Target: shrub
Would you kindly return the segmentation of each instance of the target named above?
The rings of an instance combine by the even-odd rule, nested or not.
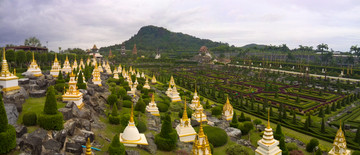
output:
[[[237,128],[238,126],[238,122],[236,113],[234,110],[233,115],[233,117],[230,123],[230,127],[232,127]]]
[[[306,151],[309,152],[313,152],[315,147],[319,145],[319,141],[316,139],[311,139],[310,141],[306,146]]]
[[[138,121],[136,125],[136,126],[140,133],[144,133],[147,129],[147,128],[146,124],[142,121]]]
[[[216,127],[206,126],[202,128],[208,137],[209,142],[215,147],[219,147],[225,145],[227,143],[228,139],[228,137],[226,133],[223,129]]]
[[[44,113],[47,114],[52,115],[57,113],[58,112],[57,109],[57,104],[55,95],[54,88],[55,87],[51,86],[47,89],[46,99],[44,107]]]
[[[296,143],[287,143],[286,146],[289,152],[291,152],[293,150],[298,150],[298,147]]]
[[[63,117],[62,113],[59,112],[53,115],[46,114],[44,113],[40,113],[39,116],[38,122],[40,127],[41,127],[47,130],[59,130],[63,129]]]
[[[24,114],[23,117],[23,124],[26,126],[31,126],[36,125],[37,121],[37,117],[36,113],[32,112],[28,112]]]
[[[167,105],[163,103],[158,103],[157,106],[160,112],[164,112],[168,111],[168,105]]]
[[[0,154],[4,154],[7,153],[16,147],[16,132],[15,128],[11,125],[10,124],[6,124],[5,129],[6,127],[6,130],[2,132],[0,132]],[[2,104],[1,102],[0,104]]]
[[[3,132],[7,131],[8,123],[7,115],[5,109],[4,104],[2,99],[2,95],[0,93],[0,133]]]
[[[355,151],[351,154],[354,155],[360,155],[360,151]]]
[[[162,123],[161,130],[161,131],[159,134],[155,135],[155,144],[156,144],[158,149],[166,151],[170,151],[176,148],[177,137],[177,133],[176,132],[172,127],[171,122],[171,118],[169,114],[166,114]]]
[[[130,114],[123,114],[120,118],[120,122],[121,126],[127,127],[126,126],[128,125],[130,117]],[[134,121],[136,121],[135,119]]]
[[[217,116],[217,115],[221,115],[222,114],[222,110],[221,107],[217,106],[215,107],[214,107],[211,109],[212,115]]]
[[[111,142],[110,147],[109,145],[108,151],[109,155],[125,155],[125,148],[123,144],[121,142],[120,144],[119,138],[119,134],[115,134],[112,141]]]
[[[241,131],[243,135],[247,135],[254,127],[252,123],[252,122],[247,121],[245,122],[244,122],[240,124],[239,125],[238,127]]]
[[[246,119],[244,114],[243,111],[238,119],[239,122],[243,122],[247,120]]]
[[[145,112],[146,104],[141,100],[140,100],[136,103],[135,107],[135,111],[139,111],[143,113]]]
[[[110,114],[109,116],[109,120],[110,124],[115,124],[116,125],[120,123],[120,117],[118,116],[114,116]]]
[[[78,88],[79,89],[86,89],[87,87],[86,83],[79,83],[77,84]]]
[[[231,145],[226,147],[226,154],[229,155],[248,155],[250,154],[248,150],[243,146],[238,144],[233,144]]]
[[[132,102],[128,100],[124,100],[123,103],[123,107],[130,108],[131,108],[131,106],[133,103]]]
[[[109,105],[115,105],[113,104],[117,103],[118,98],[117,100],[118,97],[116,96],[118,95],[112,94],[110,95],[109,95],[107,100],[108,100]]]
[[[63,93],[64,91],[64,87],[66,87],[66,84],[64,83],[56,83],[58,84],[54,84],[56,85],[54,86],[57,91]]]

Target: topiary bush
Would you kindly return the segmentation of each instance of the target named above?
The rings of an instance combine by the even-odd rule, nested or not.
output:
[[[6,130],[4,132],[0,132],[0,154],[4,154],[9,152],[10,151],[14,148],[16,147],[16,131],[14,127],[12,125],[8,124],[7,125]]]
[[[221,107],[217,106],[215,107],[214,107],[211,109],[212,115],[217,116],[222,114],[222,110]]]
[[[204,132],[208,137],[209,142],[215,147],[219,147],[225,145],[227,143],[228,139],[228,137],[226,133],[223,129],[216,127],[207,126],[203,127]]]
[[[24,114],[23,117],[23,124],[26,126],[32,126],[36,125],[37,121],[37,117],[36,113],[32,112],[28,112]]]
[[[298,150],[298,147],[296,143],[287,143],[286,146],[289,152],[291,152],[293,150]]]
[[[40,113],[39,116],[38,122],[40,127],[41,127],[47,130],[59,130],[63,129],[63,117],[62,113],[58,112],[58,113],[53,115],[49,115],[44,113]]]
[[[157,103],[157,106],[160,112],[164,112],[168,111],[168,105],[167,105],[163,103]]]
[[[166,114],[163,120],[161,128],[161,132],[159,134],[155,135],[155,144],[156,144],[158,149],[160,150],[169,151],[174,150],[176,147],[177,137],[177,133],[172,127],[171,122],[171,118],[169,114]]]
[[[109,145],[108,151],[109,155],[125,155],[125,148],[123,144],[119,142],[121,141],[119,139],[119,134],[115,134],[112,141],[111,142],[110,147]]]
[[[147,126],[146,126],[145,122],[141,121],[138,121],[136,125],[136,126],[140,133],[143,133],[147,130]]]
[[[226,154],[229,155],[248,155],[250,154],[248,150],[242,145],[237,144],[233,144],[226,147]]]
[[[145,112],[146,104],[142,101],[144,100],[140,100],[136,103],[135,107],[135,111],[139,111],[143,113]]]
[[[119,124],[120,122],[120,115],[119,117],[117,110],[118,112],[117,106],[118,105],[114,104],[112,110],[112,112],[109,116],[109,120],[110,124]]]
[[[112,94],[110,95],[109,95],[107,99],[110,106],[111,105],[115,105],[113,104],[117,103],[118,99],[117,95],[113,94]]]
[[[306,145],[306,151],[309,152],[313,152],[315,147],[319,145],[319,141],[318,140],[313,138],[314,139],[309,140],[311,141]]]
[[[128,100],[124,100],[123,103],[123,105],[122,106],[127,108],[131,108],[131,106],[133,103],[132,102]]]
[[[243,135],[247,135],[254,127],[252,123],[253,122],[246,121],[244,122],[239,124],[238,128],[240,129]]]

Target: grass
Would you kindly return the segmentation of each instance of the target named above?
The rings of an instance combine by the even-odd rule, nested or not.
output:
[[[36,98],[31,98],[31,97],[26,100],[26,101],[22,106],[22,111],[19,116],[17,123],[20,124],[22,124],[22,118],[24,114],[24,113],[31,112],[36,112],[34,113],[38,114],[44,111],[43,110],[45,102],[46,97]],[[59,108],[63,108],[66,104],[59,101],[57,101],[57,107]]]

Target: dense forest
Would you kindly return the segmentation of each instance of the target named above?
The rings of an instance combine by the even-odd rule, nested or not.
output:
[[[172,32],[162,27],[150,26],[144,26],[139,30],[137,34],[133,36],[128,40],[124,42],[127,50],[132,50],[134,44],[136,44],[137,48],[141,50],[148,50],[171,51],[198,51],[201,46],[207,46],[208,48],[217,47],[221,45],[224,45],[228,46],[226,43],[216,42],[206,39],[201,39],[187,34],[179,33]],[[100,48],[100,51],[109,51],[110,47],[113,50],[117,50],[121,49],[121,44],[117,44],[112,46]]]

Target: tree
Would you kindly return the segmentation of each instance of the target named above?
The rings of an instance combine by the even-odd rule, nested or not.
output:
[[[28,46],[41,47],[41,43],[39,39],[35,37],[31,37],[27,39],[25,39],[24,44],[24,45]]]
[[[318,116],[318,117],[322,117],[323,119],[324,115],[323,108],[320,108],[320,110]]]
[[[322,117],[321,130],[322,133],[325,133],[325,122],[324,117]]]
[[[117,95],[116,95],[112,93],[113,94],[109,95],[107,100],[108,100],[109,105],[113,105],[117,103],[118,99]]]
[[[0,96],[0,133],[5,131],[7,130],[8,122],[7,116],[4,105],[1,93]]]
[[[79,73],[79,75],[77,79],[77,87],[80,89],[86,89],[86,83],[84,83],[83,79],[83,75],[81,70]]]
[[[162,124],[160,133],[155,136],[155,143],[160,150],[170,151],[176,148],[177,134],[173,128],[172,129],[171,118],[169,114],[166,114],[164,117],[163,123]]]
[[[145,112],[146,105],[142,99],[141,99],[136,103],[135,108],[136,109],[134,110],[139,111],[143,113]]]
[[[319,145],[319,141],[318,140],[313,138],[314,139],[309,140],[311,141],[306,145],[306,151],[309,152],[313,152],[315,148],[315,147]]]
[[[118,111],[117,104],[113,104],[112,112],[111,115],[114,116],[118,116]]]
[[[243,112],[241,112],[241,114],[238,120],[240,121],[238,122],[244,122],[246,120],[245,116]]]
[[[281,123],[277,124],[276,133],[275,131],[274,137],[275,139],[280,140],[283,136],[284,138],[284,134],[282,133],[281,124],[279,124]]]
[[[238,121],[237,116],[235,110],[233,113],[233,117],[231,122],[230,125],[232,127],[236,127],[234,128],[238,127]]]
[[[47,114],[52,115],[57,113],[58,112],[57,109],[57,104],[55,95],[55,91],[53,86],[50,86],[47,91],[45,104],[44,107],[44,113]]]
[[[26,63],[26,55],[25,51],[21,50],[19,51],[17,51],[16,54],[16,60],[18,65],[19,63],[20,67],[21,69],[23,65],[24,64]]]
[[[14,127],[8,123],[7,117],[3,101],[2,96],[0,93],[0,140],[0,154],[4,154],[9,152],[11,150],[16,147],[16,131]]]
[[[322,155],[322,152],[320,148],[318,148],[315,155]]]
[[[297,112],[293,111],[293,116],[292,123],[295,124],[296,124],[296,113]]]
[[[282,151],[282,155],[288,155],[289,154],[288,150],[286,146],[285,139],[285,137],[281,137],[280,141],[279,146]]]
[[[109,155],[125,155],[125,148],[123,144],[121,142],[120,144],[119,138],[119,134],[115,134],[108,149]]]

